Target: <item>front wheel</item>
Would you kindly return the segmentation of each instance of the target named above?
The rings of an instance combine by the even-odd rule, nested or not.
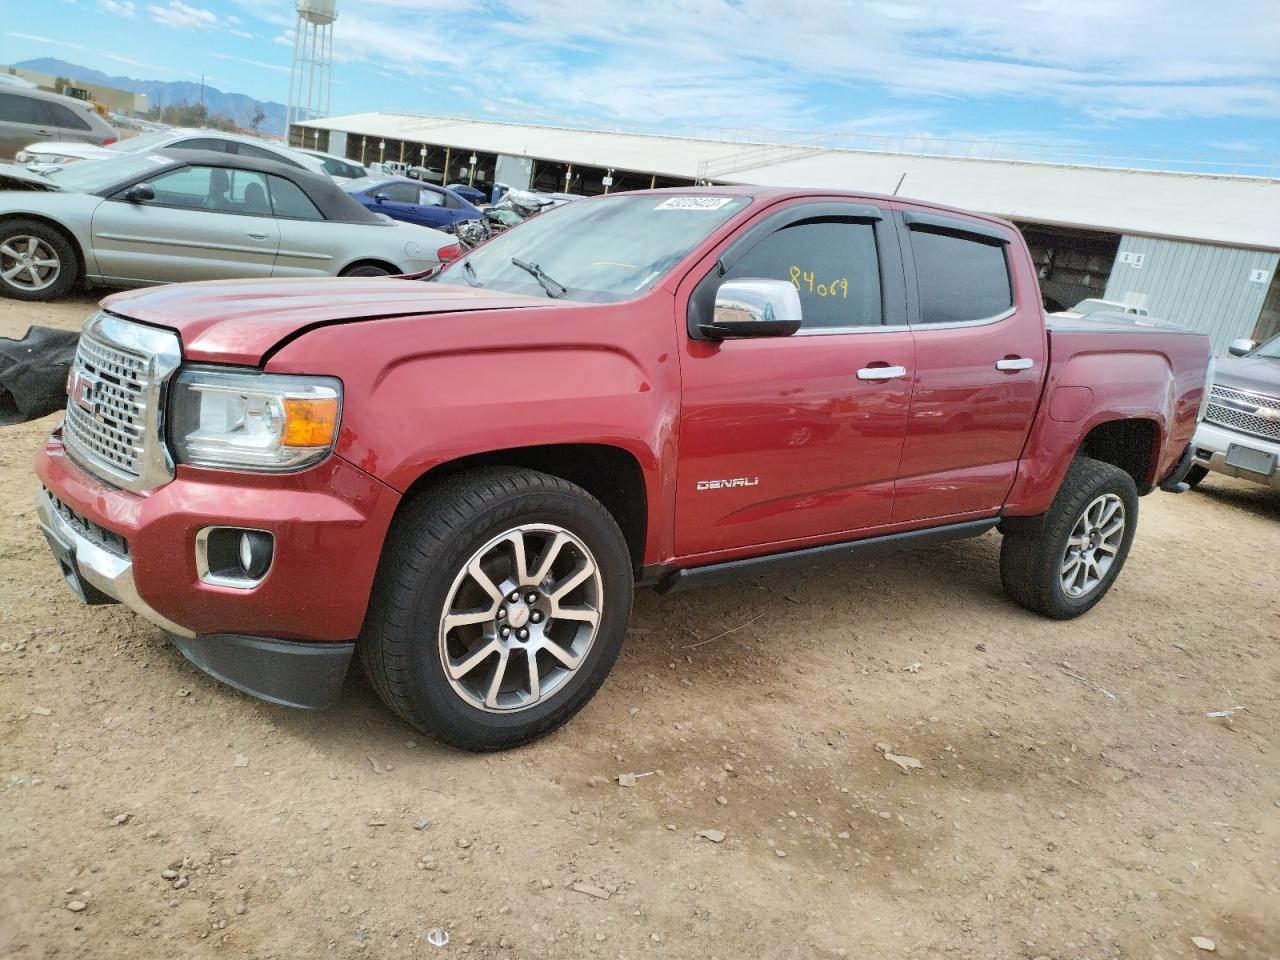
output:
[[[1002,546],[1000,561],[1001,580],[1007,595],[1021,606],[1054,619],[1071,619],[1088,611],[1108,592],[1126,561],[1137,525],[1138,497],[1133,478],[1116,466],[1081,456],[1072,463],[1048,512],[1033,522],[1008,522]]]
[[[385,550],[366,623],[359,642],[363,664],[380,696],[399,716],[418,729],[465,750],[497,750],[521,745],[554,730],[579,711],[601,686],[620,650],[630,613],[633,579],[629,551],[615,520],[593,496],[567,481],[531,470],[492,467],[459,475],[425,491],[400,512]]]
[[[8,297],[30,301],[44,301],[58,298],[70,292],[78,277],[78,263],[72,243],[63,233],[43,222],[27,220],[12,220],[0,225],[0,288]]]
[[[353,278],[376,277],[388,276],[392,275],[392,271],[376,265],[367,264],[348,268],[339,275],[344,278]]]

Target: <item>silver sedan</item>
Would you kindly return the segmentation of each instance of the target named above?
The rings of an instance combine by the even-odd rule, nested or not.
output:
[[[0,293],[23,300],[51,300],[82,285],[135,286],[180,281],[274,277],[364,276],[421,273],[458,254],[457,239],[440,231],[394,221],[365,209],[324,176],[268,161],[202,151],[176,151],[125,156],[114,160],[71,165],[45,176],[9,166],[0,172]]]

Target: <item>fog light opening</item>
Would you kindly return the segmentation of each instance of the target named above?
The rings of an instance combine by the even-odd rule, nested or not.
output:
[[[273,562],[274,536],[268,531],[230,527],[206,527],[197,533],[195,549],[197,569],[201,581],[213,585],[249,589],[258,585],[267,575]]]

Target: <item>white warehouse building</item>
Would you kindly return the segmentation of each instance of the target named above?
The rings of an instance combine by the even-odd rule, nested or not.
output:
[[[994,214],[1018,223],[1029,243],[1048,303],[1069,306],[1088,296],[1120,301],[1209,334],[1218,353],[1235,337],[1262,339],[1280,332],[1280,166],[1256,166],[1243,176],[1220,164],[1198,173],[1193,161],[1079,157],[1043,149],[1034,161],[1012,158],[1013,145],[968,144],[968,150],[989,156],[939,155],[939,141],[899,142],[858,149],[584,129],[383,113],[369,113],[305,121],[291,126],[289,141],[366,162],[397,160],[427,168],[430,179],[486,186],[496,181],[513,187],[586,194],[707,182],[824,188],[900,195]]]

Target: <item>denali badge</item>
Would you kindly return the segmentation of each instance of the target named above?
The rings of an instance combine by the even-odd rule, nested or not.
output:
[[[742,477],[730,479],[697,481],[695,488],[699,491],[723,489],[752,487],[759,484],[759,477]]]

